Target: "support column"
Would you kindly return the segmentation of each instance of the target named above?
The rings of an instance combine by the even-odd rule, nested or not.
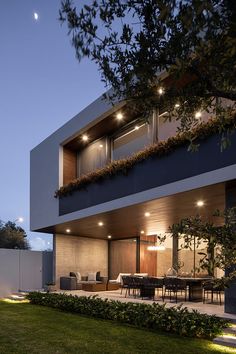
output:
[[[231,284],[229,288],[225,290],[225,312],[227,313],[231,313],[236,314],[236,280],[234,280]],[[236,207],[236,180],[233,181],[228,183],[227,182],[225,189],[226,204],[226,208],[229,208]],[[230,269],[226,270],[225,274],[227,275],[227,273],[228,273],[234,269],[236,269],[236,265]]]

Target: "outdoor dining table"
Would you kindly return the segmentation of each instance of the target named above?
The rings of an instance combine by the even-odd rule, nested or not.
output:
[[[188,300],[191,302],[201,302],[203,298],[202,297],[202,286],[204,282],[208,280],[209,282],[209,277],[203,278],[183,277],[178,277],[178,279],[181,279],[185,281],[189,289],[188,296]],[[140,295],[143,297],[153,297],[155,292],[155,289],[150,287],[151,286],[145,286],[145,284],[143,284],[140,290]],[[164,277],[156,277],[156,279],[164,279]]]
[[[189,293],[188,300],[192,302],[198,302],[202,301],[202,286],[205,281],[209,281],[209,277],[207,278],[201,278],[183,277],[179,277],[177,278],[185,280],[189,288]]]

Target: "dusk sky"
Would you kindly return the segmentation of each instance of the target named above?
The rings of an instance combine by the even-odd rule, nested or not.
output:
[[[95,65],[85,60],[81,63],[76,60],[74,50],[67,35],[67,29],[65,25],[62,27],[58,20],[59,0],[1,0],[0,5],[0,41],[1,45],[0,62],[0,114],[1,128],[0,151],[1,161],[0,184],[0,219],[4,221],[9,220],[13,221],[20,217],[24,217],[24,222],[21,226],[26,230],[32,249],[46,249],[52,247],[52,237],[48,235],[30,232],[29,227],[29,164],[30,150],[70,119],[104,92],[104,88]],[[38,21],[34,19],[34,11],[39,15]]]

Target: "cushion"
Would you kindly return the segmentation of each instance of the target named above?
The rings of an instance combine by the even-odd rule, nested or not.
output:
[[[96,274],[96,281],[100,281],[101,279],[101,273],[99,270]]]
[[[96,272],[89,272],[88,275],[88,281],[96,281]]]
[[[77,272],[75,273],[77,282],[81,281],[81,276],[80,272]]]

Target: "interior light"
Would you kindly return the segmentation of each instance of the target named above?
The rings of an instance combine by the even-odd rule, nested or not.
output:
[[[82,140],[86,142],[87,140],[88,142],[88,136],[86,134],[82,136]]]
[[[159,245],[160,246],[154,245],[150,246],[149,247],[148,245],[147,250],[152,251],[164,251],[165,250],[165,246]]]
[[[70,229],[66,229],[66,232],[69,233],[72,231]]]
[[[202,113],[199,111],[195,113],[195,118],[198,119],[202,116]]]
[[[175,103],[175,108],[179,108],[180,106],[181,105],[177,103],[176,105]]]
[[[103,145],[101,144],[98,146],[101,148],[103,148]]]
[[[160,95],[164,94],[164,90],[161,86],[158,90],[158,92]]]
[[[19,217],[16,221],[20,223],[23,223],[24,222],[24,218],[23,217]]]
[[[99,221],[101,222],[98,222],[98,226],[103,226],[104,225],[103,222]]]
[[[135,126],[135,130],[139,130],[140,127],[139,126]]]
[[[122,120],[123,119],[123,115],[120,111],[119,113],[117,113],[116,117],[118,120]]]
[[[198,207],[200,207],[204,206],[204,201],[202,200],[198,200],[200,201],[196,201],[198,202],[196,203]]]
[[[145,214],[145,217],[149,217],[150,215],[150,213],[149,212],[145,212],[144,216]]]
[[[140,233],[143,234],[144,234],[144,230],[141,230]]]
[[[113,237],[110,235],[108,235],[107,238],[110,239]]]

